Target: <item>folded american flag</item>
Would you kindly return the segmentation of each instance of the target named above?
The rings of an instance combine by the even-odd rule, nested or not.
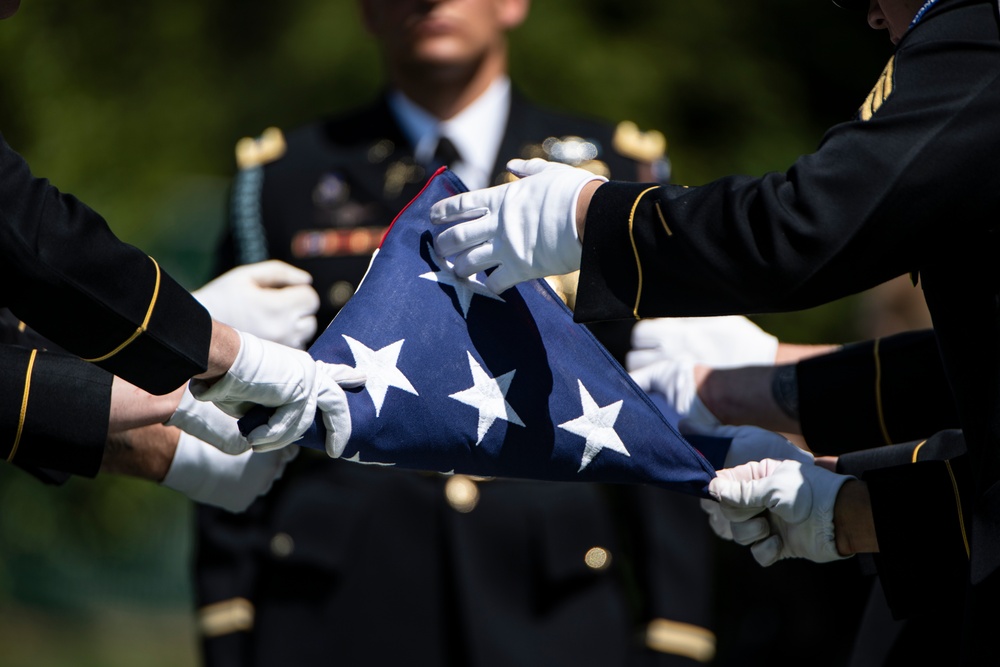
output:
[[[715,473],[713,464],[677,432],[587,328],[574,322],[570,311],[543,280],[523,283],[497,297],[482,285],[481,276],[466,281],[455,276],[446,260],[435,254],[428,212],[433,202],[467,190],[458,178],[442,169],[398,216],[385,237],[357,291],[308,352],[316,359],[360,367],[369,377],[364,388],[347,392],[353,429],[345,450],[327,454],[359,463],[484,476],[625,483],[647,483],[702,496]],[[325,450],[323,423],[318,419],[298,445]],[[244,433],[267,419],[256,410],[240,421]]]

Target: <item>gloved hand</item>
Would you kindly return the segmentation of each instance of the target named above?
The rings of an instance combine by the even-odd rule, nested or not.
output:
[[[663,359],[657,362],[631,371],[630,376],[645,393],[660,393],[681,418],[693,425],[698,425],[709,430],[721,423],[708,409],[698,397],[694,371],[694,362],[687,359]]]
[[[779,342],[777,338],[765,332],[747,318],[740,316],[719,316],[721,317],[657,318],[641,320],[633,327],[631,337],[632,350],[626,355],[626,368],[631,371],[666,358],[680,359],[686,358],[698,363],[717,368],[753,365],[774,365]]]
[[[457,275],[466,278],[492,267],[497,267],[484,281],[496,295],[523,281],[571,272],[580,268],[582,246],[577,232],[576,209],[578,196],[586,183],[596,180],[608,180],[583,169],[535,158],[530,160],[515,159],[508,162],[507,169],[521,180],[491,188],[460,194],[440,201],[431,208],[430,217],[435,224],[461,223],[440,232],[435,241],[435,250],[443,257],[454,256],[454,270]]]
[[[721,470],[709,485],[709,493],[719,501],[723,516],[730,520],[733,538],[738,544],[750,545],[755,560],[765,567],[785,558],[805,558],[819,563],[842,559],[836,548],[833,519],[835,502],[841,486],[852,478],[793,460],[780,461],[764,459]]]
[[[798,447],[777,433],[751,426],[740,426],[706,425],[700,420],[685,419],[679,423],[679,429],[682,434],[695,434],[732,439],[724,464],[724,468],[732,468],[745,463],[766,459],[781,460],[789,459],[798,461],[804,465],[813,465],[814,459],[812,454]],[[699,505],[708,516],[710,526],[715,534],[723,539],[733,540],[733,531],[729,520],[723,514],[720,503],[702,498]]]
[[[229,415],[240,417],[254,404],[277,408],[267,423],[256,428],[248,434],[247,439],[255,451],[265,451],[286,446],[300,438],[314,421],[318,409],[327,430],[326,449],[331,456],[338,456],[346,445],[351,431],[350,413],[343,388],[361,387],[366,381],[365,374],[347,365],[329,364],[314,360],[308,353],[259,339],[244,332],[238,332],[242,344],[233,365],[224,376],[213,383],[198,379],[191,380],[189,387],[195,399],[212,402]]]
[[[214,319],[267,340],[301,349],[317,330],[316,312],[319,307],[319,296],[311,285],[312,278],[309,273],[278,260],[269,260],[263,262],[235,267],[192,293],[209,312]]]
[[[194,501],[222,508],[234,512],[243,512],[259,496],[269,491],[274,481],[281,477],[288,462],[298,454],[298,447],[292,446],[279,451],[263,453],[247,452],[237,455],[226,454],[189,434],[181,432],[173,460],[167,473],[161,484],[179,492]]]
[[[721,504],[714,500],[701,498],[699,502],[701,508],[708,516],[710,528],[719,537],[728,541],[733,541],[732,523],[723,514]]]
[[[695,420],[686,419],[679,424],[679,429],[682,434],[693,434],[724,438],[731,438],[731,444],[726,456],[723,468],[732,468],[753,461],[760,461],[765,459],[782,460],[795,460],[804,465],[813,465],[815,461],[813,454],[798,447],[779,434],[768,430],[753,426],[739,426],[723,425],[707,426]]]
[[[195,399],[189,388],[185,388],[180,402],[174,413],[164,424],[174,426],[230,455],[240,454],[250,449],[250,444],[240,431],[236,419],[224,412],[213,403]]]

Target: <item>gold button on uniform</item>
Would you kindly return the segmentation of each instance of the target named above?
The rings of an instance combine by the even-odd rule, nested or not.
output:
[[[479,502],[480,494],[477,483],[467,476],[463,475],[456,475],[448,479],[445,485],[445,496],[450,506],[455,510],[462,513],[466,513],[471,512]]]
[[[337,281],[331,287],[328,292],[328,296],[330,304],[338,308],[343,306],[354,294],[355,288],[350,282],[344,281]]]
[[[273,554],[280,558],[285,558],[291,555],[294,551],[294,541],[291,536],[286,533],[281,532],[274,535],[270,543],[270,548]]]
[[[606,569],[611,565],[611,553],[607,550],[601,547],[593,547],[587,551],[584,557],[585,564],[590,568],[598,571]]]

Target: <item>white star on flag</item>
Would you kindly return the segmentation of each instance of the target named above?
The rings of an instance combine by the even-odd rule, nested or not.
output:
[[[455,290],[458,301],[462,311],[463,317],[467,318],[469,309],[474,295],[479,295],[503,302],[502,298],[496,295],[490,290],[475,275],[465,280],[454,273],[450,262],[439,257],[430,247],[437,264],[443,268],[436,271],[422,274],[418,277],[450,286]]]
[[[579,472],[583,471],[602,449],[609,449],[631,456],[613,427],[623,404],[622,399],[605,407],[599,407],[587,390],[582,381],[578,380],[583,412],[582,416],[559,425],[559,427],[586,439]]]
[[[405,376],[397,367],[398,359],[404,340],[397,341],[378,350],[373,350],[347,335],[343,335],[350,348],[355,360],[355,367],[366,374],[367,380],[364,387],[371,397],[378,417],[389,387],[394,387],[415,395],[419,395]]]
[[[524,427],[523,423],[505,398],[516,370],[511,371],[495,379],[490,377],[476,361],[468,350],[468,358],[473,379],[473,386],[449,396],[456,400],[479,410],[477,446],[481,443],[486,433],[496,420],[500,419]]]

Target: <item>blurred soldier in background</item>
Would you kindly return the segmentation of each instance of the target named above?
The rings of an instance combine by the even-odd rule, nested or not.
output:
[[[275,487],[240,516],[201,506],[198,512],[197,588],[206,665],[503,665],[690,665],[711,662],[716,644],[710,628],[711,574],[710,536],[695,499],[650,488],[482,479],[360,466],[304,450]],[[364,108],[283,133],[274,128],[237,146],[239,172],[233,185],[230,224],[220,250],[220,269],[274,257],[310,271],[321,297],[319,324],[325,325],[354,292],[387,226],[439,166],[448,165],[471,189],[502,182],[507,158],[542,156],[620,179],[667,179],[664,138],[624,123],[616,127],[543,109],[521,96],[507,77],[507,32],[526,18],[529,0],[360,0],[365,26],[379,43],[389,84],[384,94]],[[631,324],[594,327],[599,338],[622,362],[628,350]],[[573,280],[557,280],[557,285],[571,301]],[[775,355],[768,336],[762,334],[765,357]]]

